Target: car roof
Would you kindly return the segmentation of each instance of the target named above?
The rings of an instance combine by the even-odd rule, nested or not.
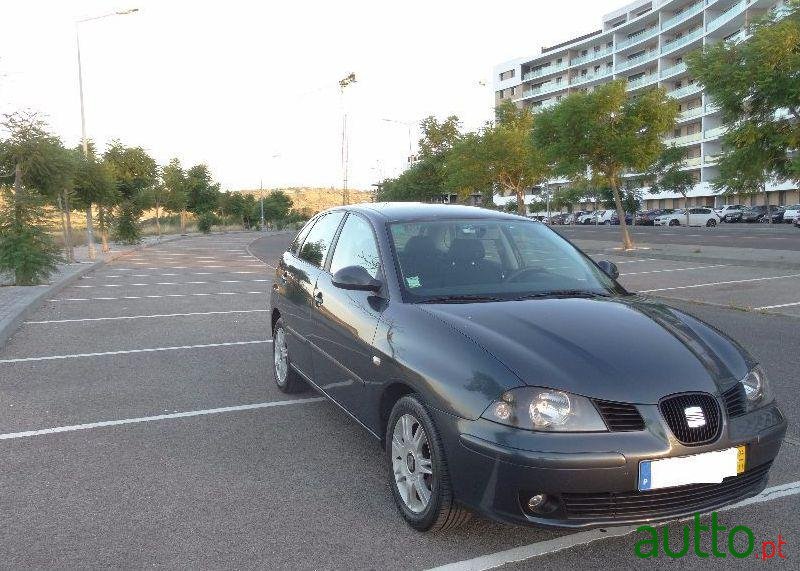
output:
[[[343,209],[358,212],[374,220],[381,220],[391,222],[398,222],[425,219],[455,219],[462,218],[524,220],[531,220],[518,215],[472,206],[445,204],[434,204],[414,202],[380,202],[376,203],[362,203],[336,207],[330,210],[339,210]]]

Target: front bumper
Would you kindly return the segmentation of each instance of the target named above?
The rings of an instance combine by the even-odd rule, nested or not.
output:
[[[436,412],[437,425],[442,427],[455,497],[473,509],[495,519],[539,526],[579,528],[666,520],[698,512],[706,512],[757,494],[765,487],[769,468],[779,451],[787,422],[774,404],[738,418],[725,419],[721,436],[712,445],[686,446],[676,441],[662,422],[657,407],[640,405],[639,409],[645,419],[645,430],[634,432],[552,434],[534,433],[507,427],[482,419],[471,421]],[[748,446],[745,472],[720,484],[701,484],[638,492],[638,467],[641,460],[691,455],[741,445]],[[528,498],[535,494],[546,494],[547,500],[537,513],[526,508]]]

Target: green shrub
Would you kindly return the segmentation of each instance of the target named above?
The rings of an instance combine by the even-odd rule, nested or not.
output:
[[[216,215],[212,212],[204,212],[198,216],[198,230],[204,234],[210,234],[213,225],[217,224],[218,221]]]
[[[16,196],[7,188],[4,193],[0,213],[0,271],[13,273],[16,285],[32,285],[44,281],[56,270],[58,262],[63,261],[61,253],[52,236],[47,232],[45,220],[41,213],[45,210],[42,197],[33,191],[21,189]]]
[[[117,214],[114,220],[113,238],[118,241],[127,244],[138,244],[141,240],[141,232],[138,221],[141,213],[140,209],[135,205],[128,203],[124,203],[119,206]]]

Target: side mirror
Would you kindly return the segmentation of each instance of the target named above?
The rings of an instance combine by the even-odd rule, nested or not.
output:
[[[355,290],[376,292],[380,290],[382,286],[382,282],[373,278],[365,268],[361,266],[356,265],[342,268],[335,273],[332,278],[332,282],[335,287],[347,290]]]
[[[619,272],[618,268],[616,264],[610,261],[602,260],[597,263],[601,270],[611,278],[616,280],[619,276]]]

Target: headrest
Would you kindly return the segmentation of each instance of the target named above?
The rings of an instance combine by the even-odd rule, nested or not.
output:
[[[410,238],[407,242],[403,250],[406,255],[411,256],[427,257],[433,254],[435,250],[435,244],[433,239],[428,236],[418,235]]]
[[[454,239],[449,250],[449,254],[455,261],[464,262],[472,262],[482,260],[485,255],[485,249],[482,242],[477,239],[469,239],[460,238]]]

